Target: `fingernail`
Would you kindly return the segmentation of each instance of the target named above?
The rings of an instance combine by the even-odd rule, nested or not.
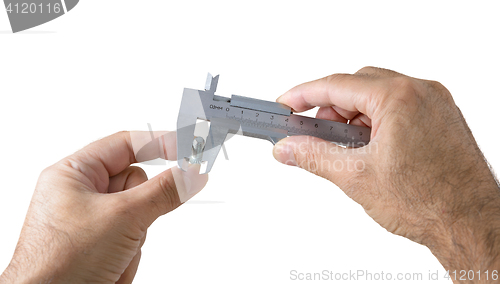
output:
[[[289,145],[285,143],[279,143],[274,146],[273,151],[273,155],[277,161],[278,161],[284,164],[293,166],[297,166],[297,165],[292,147]]]

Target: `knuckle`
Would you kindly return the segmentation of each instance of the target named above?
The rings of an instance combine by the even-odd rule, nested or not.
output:
[[[366,66],[358,70],[355,74],[372,74],[377,72],[379,68],[372,66]]]
[[[400,77],[391,78],[391,88],[394,94],[391,97],[391,103],[392,109],[397,110],[398,113],[415,112],[423,108],[431,108],[436,105],[454,105],[454,102],[450,92],[440,83],[436,81],[429,81],[416,79],[404,76]]]
[[[119,131],[112,135],[120,136],[129,135],[129,133],[131,132],[127,131],[121,130],[123,131]]]
[[[58,162],[56,164],[49,166],[42,170],[39,176],[39,181],[42,182],[50,181],[53,177],[59,175],[65,171],[65,167]]]
[[[50,182],[51,178],[54,174],[54,171],[53,166],[50,166],[42,170],[38,178],[37,183],[37,190],[40,190],[38,189],[43,188],[43,185],[42,187],[38,186],[41,185],[47,182]]]
[[[359,75],[361,75],[375,77],[407,77],[402,74],[392,70],[378,67],[370,66],[365,66],[359,70],[354,74]]]
[[[391,104],[393,104],[393,109],[398,108],[404,110],[416,110],[419,106],[439,103],[454,104],[454,102],[450,92],[440,83],[436,81],[432,81],[420,80],[404,76],[396,77],[390,79],[390,87],[393,91],[391,97]]]
[[[432,80],[429,80],[425,82],[432,88],[436,90],[443,91],[441,90],[446,90],[447,92],[447,90],[440,82]]]
[[[167,213],[171,211],[180,205],[180,201],[174,181],[167,176],[163,176],[158,179],[158,185],[161,190],[162,197],[161,206],[159,203],[160,210],[163,214]]]
[[[92,145],[93,145],[99,142],[99,141],[106,140],[111,140],[119,138],[126,138],[130,137],[130,132],[128,131],[123,130],[114,133],[108,136],[104,137],[103,138],[98,140],[91,143],[89,144]]]
[[[324,78],[326,82],[328,85],[333,84],[337,82],[343,81],[343,80],[347,79],[349,75],[347,74],[333,74]]]
[[[414,79],[407,77],[401,76],[403,77],[396,77],[391,80],[392,86],[395,89],[399,91],[397,92],[403,96],[413,96],[416,88]]]
[[[412,106],[417,106],[417,103],[420,98],[420,94],[417,90],[417,87],[415,83],[414,79],[407,77],[396,77],[391,80],[391,87],[394,91],[392,98],[395,103],[400,107],[406,108]]]
[[[309,146],[308,148],[304,150],[304,152],[299,155],[301,158],[299,162],[298,160],[298,165],[302,168],[314,174],[318,175],[319,173],[318,153],[317,153],[312,149]]]
[[[131,166],[127,169],[129,170],[129,175],[135,177],[145,180],[149,179],[148,178],[146,172],[140,167],[135,166]]]
[[[43,172],[40,173],[40,177],[44,177],[49,176],[55,171],[55,167],[56,166],[52,165],[48,167],[47,167],[41,171]]]
[[[436,97],[442,99],[447,102],[449,103],[453,103],[454,104],[452,96],[448,89],[443,85],[439,82],[430,80],[432,81],[426,81],[426,84],[431,94]]]

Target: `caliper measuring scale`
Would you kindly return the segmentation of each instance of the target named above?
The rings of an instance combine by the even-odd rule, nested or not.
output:
[[[278,103],[234,95],[229,98],[215,95],[219,76],[213,77],[208,74],[205,90],[199,90],[184,88],[177,124],[177,149],[178,165],[181,169],[186,170],[193,154],[193,144],[195,128],[198,119],[210,122],[209,132],[200,155],[198,148],[196,163],[206,162],[206,167],[204,173],[210,172],[222,145],[228,134],[235,134],[268,140],[274,144],[286,137],[296,135],[305,135],[317,137],[347,147],[361,147],[367,145],[370,140],[371,128],[314,118],[293,114],[291,108]]]

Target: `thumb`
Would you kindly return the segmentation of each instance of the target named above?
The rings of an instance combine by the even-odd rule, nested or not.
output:
[[[162,173],[134,188],[127,190],[126,192],[134,204],[135,212],[144,222],[148,227],[160,216],[165,214],[175,209],[187,201],[203,189],[208,180],[208,174],[200,175],[199,173],[200,165],[190,165],[186,172],[176,167],[163,172]]]
[[[276,144],[273,150],[273,154],[276,160],[287,165],[297,166],[317,175],[325,178],[331,181],[341,188],[345,190],[349,181],[352,181],[356,174],[365,170],[365,162],[359,154],[357,149],[340,147],[331,142],[310,136],[292,136],[281,140]]]

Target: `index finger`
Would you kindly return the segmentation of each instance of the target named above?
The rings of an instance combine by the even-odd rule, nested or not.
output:
[[[106,183],[106,179],[121,172],[131,164],[157,158],[169,159],[175,152],[175,132],[158,132],[136,131],[131,132],[123,131],[114,134],[92,143],[68,157],[64,159],[75,169],[80,171],[90,179],[95,186],[102,182]]]
[[[277,102],[287,105],[297,112],[302,112],[317,107],[324,107],[337,106],[345,110],[353,112],[360,112],[372,118],[375,106],[371,102],[374,94],[383,92],[384,88],[383,79],[377,77],[346,74],[335,74],[317,80],[301,84],[293,88],[277,99]]]

